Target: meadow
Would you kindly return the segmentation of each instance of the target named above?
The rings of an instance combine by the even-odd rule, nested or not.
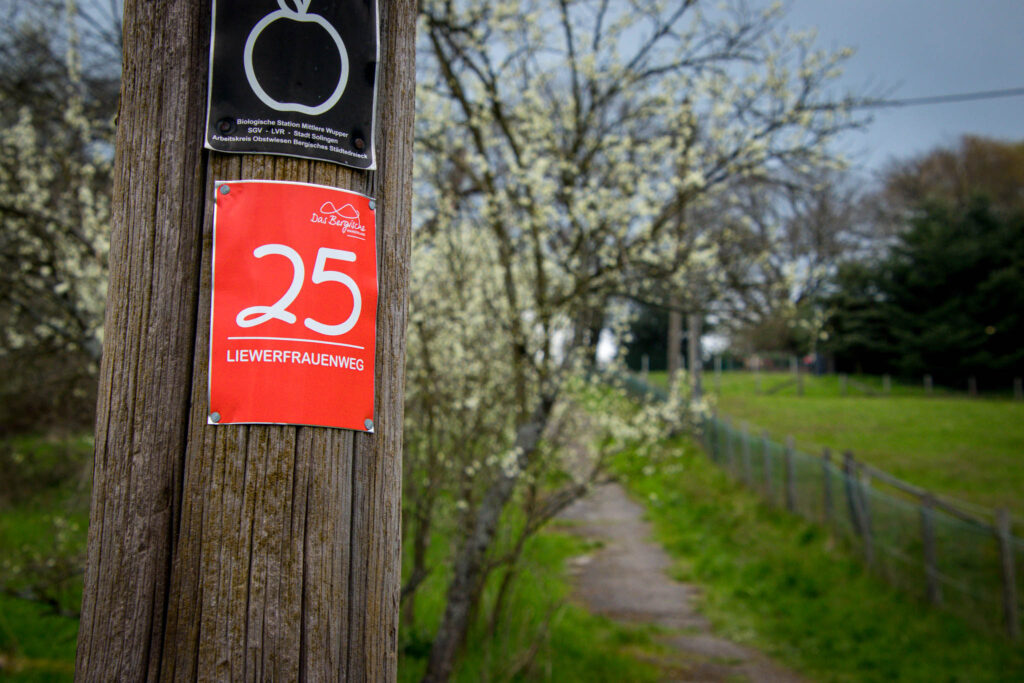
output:
[[[929,396],[922,386],[893,383],[891,394],[883,394],[881,377],[853,377],[844,396],[837,376],[804,377],[804,395],[799,396],[787,373],[757,375],[745,372],[723,372],[719,382],[710,371],[705,377],[705,385],[722,417],[729,417],[738,425],[748,422],[753,433],[765,431],[777,442],[793,435],[798,449],[808,453],[819,453],[826,446],[836,453],[851,449],[856,458],[911,483],[955,499],[989,508],[1005,507],[1021,518],[1024,512],[1024,403],[1006,396],[970,398],[966,394],[937,389]],[[664,386],[666,381],[663,373],[652,373],[650,382]],[[853,387],[855,382],[876,392],[873,396]],[[774,393],[767,393],[776,387],[783,387]]]
[[[72,679],[78,626],[77,613],[80,607],[88,513],[92,442],[90,436],[49,436],[22,436],[0,442],[0,623],[0,679],[23,681],[63,681]]]

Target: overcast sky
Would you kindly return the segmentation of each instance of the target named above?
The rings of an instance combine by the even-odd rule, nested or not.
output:
[[[817,26],[819,46],[826,48],[852,47],[857,51],[847,64],[841,85],[870,94],[898,99],[1024,87],[1024,0],[790,0],[786,21],[793,29]],[[890,159],[920,154],[936,146],[954,144],[962,134],[971,133],[1011,140],[1024,140],[1024,95],[1001,99],[872,110],[873,121],[864,132],[847,134],[841,144],[849,156],[870,173]]]

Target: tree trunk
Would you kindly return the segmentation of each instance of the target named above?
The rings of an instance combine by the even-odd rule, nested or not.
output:
[[[584,361],[587,367],[596,367],[598,359],[598,352],[600,336],[604,326],[605,313],[604,306],[584,306],[577,312],[574,327],[571,348],[583,349]]]
[[[678,372],[683,367],[682,354],[683,330],[683,317],[678,305],[679,301],[674,296],[670,303],[671,307],[668,315],[667,360],[667,369],[670,384],[675,379]]]
[[[356,172],[326,163],[279,157],[207,154],[202,151],[210,16],[208,1],[170,0],[163,2],[128,2],[124,10],[124,63],[112,219],[111,277],[99,398],[88,557],[76,669],[78,680],[305,679],[393,680],[396,674],[399,574],[402,395],[409,251],[415,14],[412,1],[381,3],[381,56],[377,111],[379,171]],[[348,188],[377,197],[379,283],[375,434],[294,426],[207,426],[207,390],[213,181],[238,178],[296,180]]]
[[[449,585],[445,612],[433,643],[423,683],[440,683],[450,680],[456,657],[467,632],[475,601],[482,588],[487,553],[493,541],[502,512],[513,492],[519,475],[510,476],[499,470],[498,478],[487,490],[477,510],[473,527],[456,556],[453,576]],[[520,469],[525,469],[537,448],[553,407],[554,399],[544,398],[527,423],[519,428],[515,445],[520,451]]]

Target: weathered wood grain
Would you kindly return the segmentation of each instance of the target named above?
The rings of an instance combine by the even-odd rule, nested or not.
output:
[[[189,403],[198,282],[197,272],[203,209],[202,99],[205,92],[209,13],[198,0],[162,3],[129,3],[124,14],[124,60],[120,114],[113,191],[109,289],[97,411],[93,495],[91,506],[88,556],[76,668],[81,680],[155,680],[163,642],[172,543],[175,534]]]
[[[125,59],[107,334],[97,426],[97,452],[87,577],[77,671],[80,680],[395,680],[399,583],[401,448],[406,314],[410,245],[415,6],[411,0],[381,3],[381,62],[377,113],[378,172],[358,172],[323,162],[257,155],[232,156],[201,153],[210,14],[208,2],[176,0],[162,3],[127,2],[125,9]],[[308,181],[362,192],[377,198],[378,284],[375,434],[323,428],[265,425],[206,425],[214,181],[240,178]]]

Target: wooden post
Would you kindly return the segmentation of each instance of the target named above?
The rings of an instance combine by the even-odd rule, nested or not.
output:
[[[80,680],[246,680],[395,680],[399,583],[401,460],[405,329],[410,243],[415,4],[409,0],[381,3],[377,114],[378,171],[361,173],[322,162],[256,155],[224,155],[202,151],[211,11],[206,0],[166,0],[162,2],[127,1],[124,10],[124,63],[116,156],[107,314],[97,413],[93,491],[76,676]],[[207,402],[213,181],[238,178],[306,181],[359,191],[377,198],[378,284],[375,433],[279,425],[209,426]]]
[[[667,348],[667,371],[670,385],[675,379],[678,372],[682,369],[683,363],[682,349],[683,337],[683,316],[678,307],[680,303],[678,297],[672,297],[671,306],[668,315]]]
[[[833,517],[833,498],[831,486],[831,450],[827,447],[823,449],[822,458],[823,498],[823,522],[825,526],[831,528]]]
[[[749,423],[743,423],[742,432],[742,453],[744,473],[744,480],[747,486],[752,486],[753,482],[751,455],[750,430]]]
[[[715,356],[714,360],[715,380],[715,391],[717,395],[721,394],[722,363],[722,358],[720,354]]]
[[[731,420],[727,419],[725,420],[726,442],[726,446],[725,450],[726,460],[725,464],[727,468],[731,473],[735,473],[735,460],[734,429]]]
[[[712,448],[713,450],[712,432],[711,434],[712,424],[710,416],[705,415],[702,419],[701,423],[702,427],[702,431],[701,435],[705,451],[713,460]]]
[[[687,316],[687,345],[692,396],[695,399],[699,399],[703,396],[702,365],[702,349],[701,345],[702,327],[702,315],[692,313]]]
[[[789,512],[796,512],[796,499],[794,469],[794,440],[792,436],[787,436],[785,448],[785,495],[786,507]]]
[[[978,389],[977,380],[976,376],[973,375],[968,378],[968,393],[971,398],[976,398],[978,394]]]
[[[762,434],[763,479],[764,477],[765,494],[769,501],[773,499],[772,480],[772,467],[770,447],[771,447],[770,436],[766,430]]]
[[[933,377],[929,374],[924,375],[924,388],[926,395],[931,395],[933,390]]]
[[[852,451],[846,450],[843,455],[844,488],[846,493],[848,511],[851,524],[856,535],[862,536],[863,534],[861,523],[861,519],[855,481],[855,463]]]
[[[934,515],[933,506],[934,502],[931,494],[927,493],[920,497],[920,518],[924,567],[926,582],[926,595],[929,602],[936,605],[941,604],[942,600],[942,587],[939,580],[936,555],[936,550],[933,519]]]
[[[871,488],[870,477],[861,466],[860,471],[859,486],[857,487],[859,507],[859,511],[863,533],[865,556],[868,566],[874,566],[876,557],[873,540],[873,529],[869,496]]]
[[[1020,635],[1020,624],[1017,603],[1017,591],[1015,571],[1015,563],[1010,513],[1005,509],[999,509],[996,515],[996,530],[1000,548],[1003,591],[1003,607],[1004,617],[1007,633],[1011,639],[1017,640]]]
[[[719,453],[720,449],[719,434],[719,422],[717,408],[713,409],[711,418],[712,422],[712,436],[711,457],[714,462],[718,462],[720,457]]]

